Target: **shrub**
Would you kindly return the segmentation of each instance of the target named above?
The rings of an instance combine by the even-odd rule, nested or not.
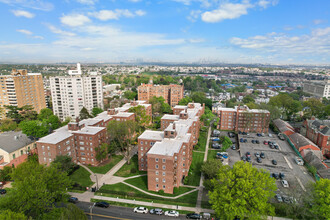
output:
[[[136,173],[137,171],[137,170],[134,166],[132,169],[131,167],[130,173]]]

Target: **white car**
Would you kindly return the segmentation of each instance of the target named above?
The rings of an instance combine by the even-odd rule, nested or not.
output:
[[[145,214],[148,213],[148,209],[144,207],[135,207],[134,210],[135,213],[141,213]]]
[[[271,137],[272,137],[272,134],[269,133],[268,136]]]
[[[173,217],[179,217],[179,212],[175,211],[176,210],[172,210],[170,211],[166,211],[165,214],[166,216]]]
[[[289,186],[288,181],[286,180],[282,180],[281,182],[283,186],[283,187],[288,188]]]

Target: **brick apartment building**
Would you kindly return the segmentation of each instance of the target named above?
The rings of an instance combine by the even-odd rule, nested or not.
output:
[[[256,109],[250,109],[246,105],[242,106],[235,106],[235,108],[228,108],[218,107],[212,108],[212,113],[217,114],[220,119],[218,129],[223,130],[237,131],[246,132],[252,132],[267,133],[268,131],[270,119],[270,112],[266,110]]]
[[[179,115],[174,115],[173,119],[168,119],[171,115],[164,115],[161,120],[162,127],[162,131],[145,131],[138,139],[138,150],[139,170],[147,170],[148,180],[148,189],[154,191],[162,190],[166,193],[173,193],[174,187],[179,187],[181,182],[188,173],[192,159],[192,154],[193,146],[197,144],[201,124],[200,123],[199,118],[204,112],[205,106],[198,103],[189,103],[188,106],[178,106],[174,107],[174,112]],[[167,126],[165,125],[169,122]]]
[[[305,126],[306,130],[306,134],[304,134],[307,138],[317,145],[321,150],[324,156],[325,154],[329,155],[330,153],[330,120],[320,120],[314,117],[313,117],[309,120],[305,120],[303,124]]]
[[[149,84],[143,84],[138,87],[138,100],[140,100],[149,101],[152,97],[156,96],[157,97],[163,97],[168,104],[172,107],[176,106],[183,97],[184,91],[184,86],[182,85],[171,84],[169,85],[155,85],[151,83]]]
[[[151,105],[141,101],[132,101],[131,103],[127,103],[122,108],[110,109],[101,113],[96,118],[86,119],[81,121],[71,122],[67,125],[55,130],[53,133],[42,138],[37,141],[37,146],[39,158],[39,163],[44,164],[50,164],[55,159],[57,155],[69,155],[75,163],[90,164],[96,167],[99,163],[96,159],[96,155],[95,148],[99,147],[103,143],[107,143],[108,136],[106,127],[110,121],[115,120],[120,121],[135,120],[135,114],[127,112],[130,107],[141,105],[149,112],[151,112]]]

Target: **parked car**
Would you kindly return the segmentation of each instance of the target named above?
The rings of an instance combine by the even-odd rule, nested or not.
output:
[[[108,208],[109,207],[109,203],[105,202],[96,202],[95,205],[96,206],[104,208]]]
[[[259,137],[261,136],[261,133],[259,133],[255,134]]]
[[[259,152],[256,152],[255,155],[258,159],[260,156]]]
[[[275,149],[279,149],[279,146],[276,144],[273,145]]]
[[[264,133],[260,133],[262,134],[260,135],[264,137],[266,135]]]
[[[275,197],[279,203],[283,202],[283,200],[281,196],[282,195],[276,194]]]
[[[249,162],[251,162],[251,157],[247,157],[246,161]]]
[[[165,215],[171,217],[179,217],[179,212],[175,211],[176,210],[173,210],[169,211],[165,211]]]
[[[247,139],[243,139],[245,140],[242,142],[247,143]]]
[[[152,209],[148,212],[151,214],[162,215],[163,214],[163,210],[159,208],[154,208],[156,209]]]
[[[215,138],[211,138],[212,141],[220,141],[220,139],[216,137]]]
[[[6,195],[6,189],[0,189],[0,194],[4,195],[5,193]]]
[[[247,132],[242,132],[242,135],[247,135]]]
[[[290,201],[289,197],[283,196],[282,195],[283,202],[286,203],[290,203]]]
[[[251,156],[250,152],[246,152],[246,157],[251,157]]]
[[[148,213],[148,209],[144,207],[135,207],[134,210],[135,213],[141,213],[145,214]]]
[[[272,164],[275,165],[277,165],[277,161],[276,160],[272,160]]]
[[[276,173],[272,173],[272,177],[276,179],[279,179],[279,175]]]
[[[234,150],[236,150],[236,146],[234,145],[232,145],[231,149]]]
[[[244,161],[248,160],[247,159],[246,156],[242,156],[241,160],[242,159]]]
[[[304,160],[303,162],[302,158],[296,156],[295,158],[295,162],[299,165],[304,165]]]
[[[200,214],[196,213],[190,213],[186,215],[186,218],[189,219],[201,219],[202,217]]]
[[[272,134],[269,133],[268,136],[271,137],[272,137]]]
[[[257,157],[257,161],[258,163],[262,163],[262,159],[259,157]]]
[[[266,141],[262,142],[266,145],[268,145],[268,141]]]
[[[240,138],[240,141],[241,143],[245,141],[244,140],[243,138]]]
[[[205,213],[207,212],[203,213],[203,219],[208,219],[206,220],[211,219],[211,214],[209,213]]]
[[[274,145],[272,144],[270,145],[269,145],[271,149],[274,149]]]
[[[260,144],[260,141],[258,140],[256,140],[256,144]]]
[[[212,143],[212,148],[216,149],[220,149],[221,147],[221,145],[217,143]]]
[[[255,140],[250,141],[254,144],[256,143]]]
[[[262,151],[260,154],[260,157],[264,159],[265,157],[265,155]]]
[[[283,173],[279,173],[279,175],[280,179],[284,179],[285,178],[285,174]]]
[[[283,187],[288,188],[289,186],[288,181],[286,180],[281,180],[281,182],[283,186]]]
[[[74,197],[70,197],[68,200],[68,202],[75,203],[77,203],[78,202],[78,198]]]

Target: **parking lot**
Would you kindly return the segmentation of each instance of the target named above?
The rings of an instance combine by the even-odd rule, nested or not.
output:
[[[239,148],[235,150],[229,149],[227,151],[229,155],[229,165],[231,166],[237,161],[241,160],[242,156],[245,156],[247,152],[250,152],[252,165],[258,168],[268,170],[270,174],[275,173],[277,174],[282,173],[286,176],[282,179],[288,180],[289,188],[284,188],[279,177],[276,181],[278,189],[276,193],[286,197],[294,197],[298,202],[300,197],[306,189],[311,181],[314,182],[312,175],[307,170],[305,166],[301,166],[296,163],[294,159],[297,156],[286,140],[280,140],[275,133],[271,135],[273,136],[269,138],[268,134],[259,137],[256,133],[250,133],[247,135],[238,134],[235,138],[230,138]],[[265,145],[263,141],[269,141],[274,142],[278,145],[278,149],[271,149],[269,145]],[[257,162],[256,152],[265,154],[265,158],[263,158],[261,163]],[[222,130],[220,136],[224,135],[228,136],[228,132]],[[244,143],[240,142],[241,137],[248,140]],[[260,144],[252,143],[252,140],[259,140]],[[276,160],[277,164],[273,165],[272,160]]]

